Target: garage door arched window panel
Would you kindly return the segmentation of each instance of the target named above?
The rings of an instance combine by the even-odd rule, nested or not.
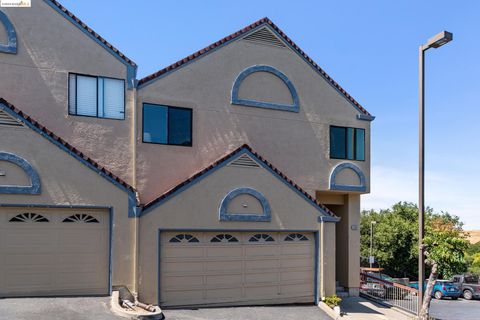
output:
[[[99,221],[94,217],[90,215],[86,214],[74,214],[64,219],[63,222],[68,223],[99,223]]]
[[[294,242],[301,241],[306,241],[310,240],[304,235],[299,233],[293,233],[286,236],[285,241],[290,241]]]
[[[229,234],[219,234],[212,238],[210,242],[221,242],[225,243],[232,242],[238,242],[238,239],[235,237]]]
[[[250,237],[249,242],[273,242],[275,241],[273,237],[271,235],[265,234],[255,234],[254,236]]]
[[[169,242],[172,243],[199,243],[200,241],[195,236],[188,234],[178,234],[170,239]]]
[[[271,221],[271,209],[268,201],[264,195],[258,191],[252,188],[246,187],[240,187],[242,188],[237,188],[231,191],[225,196],[220,205],[219,212],[219,221],[246,221],[263,222],[267,222]],[[236,212],[229,212],[229,206],[231,205],[235,198],[242,196],[243,195],[247,195],[253,197],[259,204],[262,212],[248,212],[244,213]],[[249,209],[247,204],[243,204],[241,209],[248,210]]]
[[[33,213],[23,213],[15,216],[10,219],[9,222],[49,222],[49,220],[45,217],[39,214]]]

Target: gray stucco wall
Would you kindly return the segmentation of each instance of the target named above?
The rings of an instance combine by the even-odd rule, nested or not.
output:
[[[232,167],[228,166],[221,168],[192,186],[141,217],[139,233],[139,282],[140,300],[150,303],[157,303],[158,265],[158,229],[166,229],[223,230],[301,230],[318,231],[318,220],[319,212],[311,204],[307,202],[269,172],[261,167],[256,169]],[[250,187],[262,193],[269,202],[271,209],[271,221],[267,222],[219,221],[219,207],[222,200],[230,191],[239,187]],[[334,242],[329,242],[328,246],[334,246]],[[328,248],[329,253],[335,248]]]
[[[7,204],[44,205],[63,205],[112,207],[114,216],[113,225],[112,285],[125,285],[133,289],[134,284],[135,240],[135,220],[128,217],[128,194],[74,158],[70,155],[35,132],[27,128],[6,128],[0,125],[0,151],[14,154],[28,161],[39,174],[41,185],[41,193],[36,195],[26,194],[0,194],[0,202],[3,206]],[[3,161],[0,161],[1,169],[6,171],[6,177],[22,174],[22,179],[24,174],[3,165]],[[0,176],[0,185],[7,184]],[[12,180],[21,181],[13,177]]]
[[[0,8],[6,13],[16,30],[18,46],[16,54],[0,53],[0,74],[9,76],[0,77],[0,96],[44,125],[130,183],[133,181],[133,113],[134,91],[126,90],[126,103],[125,120],[114,120],[68,115],[68,72],[126,79],[126,66],[48,5],[42,0],[33,0],[31,8]]]
[[[362,169],[369,180],[370,154],[370,123],[356,118],[359,113],[345,98],[295,53],[290,49],[258,45],[239,40],[225,46],[139,89],[137,103],[138,116],[137,129],[137,181],[143,202],[147,202],[243,143],[247,143],[305,189],[314,194],[314,190],[328,190],[330,172],[340,161],[329,158],[329,125],[335,125],[357,127],[366,129],[366,161],[355,163]],[[294,85],[298,93],[300,105],[299,113],[234,105],[230,103],[232,86],[237,76],[244,70],[252,65],[269,65],[283,72]],[[142,143],[142,102],[193,108],[193,147],[168,146]],[[245,92],[258,78],[247,81],[245,88],[241,88],[241,95],[261,96],[269,101],[286,102],[284,87],[279,81],[262,81],[263,88]],[[268,74],[261,77],[268,78]]]

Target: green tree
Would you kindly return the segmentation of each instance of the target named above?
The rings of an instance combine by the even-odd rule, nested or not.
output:
[[[361,248],[362,266],[369,266],[368,257],[370,254],[370,229],[372,221],[376,221],[373,230],[373,254],[376,260],[375,266],[383,268],[385,273],[393,277],[408,277],[414,279],[418,277],[418,208],[415,204],[407,202],[399,202],[388,209],[363,211],[361,215]],[[430,230],[428,226],[441,220],[446,224],[453,227],[457,230],[462,230],[462,224],[458,217],[444,212],[436,213],[430,208],[426,208],[426,236]],[[462,272],[466,270],[466,265],[464,263],[451,268],[456,272]],[[441,276],[448,277],[449,271],[439,270]],[[429,273],[431,266],[427,265],[427,273]]]
[[[447,212],[440,214],[434,214],[429,217],[426,227],[426,234],[424,238],[422,246],[424,247],[426,260],[425,261],[431,268],[424,296],[424,300],[419,318],[421,320],[429,320],[429,308],[432,296],[433,287],[439,275],[441,275],[446,278],[450,278],[453,274],[465,268],[465,254],[469,244],[462,229],[462,224],[458,217],[449,215]]]
[[[417,225],[418,209],[414,204],[403,202],[395,205],[388,209],[377,211],[372,210],[368,211],[363,211],[361,217],[361,246],[362,266],[368,266],[368,257],[370,254],[370,234],[372,221],[376,222],[373,229],[373,255],[376,261],[375,265],[385,269],[385,273],[395,277],[416,277],[417,273],[418,239],[418,229]]]
[[[471,255],[472,255],[476,253],[480,253],[480,241],[474,244],[471,244],[467,250],[467,253]]]
[[[467,250],[466,257],[465,256],[467,267],[468,265],[468,272],[475,273],[480,273],[480,242],[478,242],[474,244],[471,244]]]
[[[370,243],[370,227],[372,221],[376,221],[373,234],[374,244],[373,254],[376,258],[379,267],[384,268],[386,273],[393,277],[418,277],[418,207],[412,203],[400,202],[388,209],[377,211],[363,211],[361,217],[361,257],[369,257]],[[438,277],[450,278],[454,273],[463,272],[466,268],[465,256],[468,246],[468,242],[462,228],[463,224],[458,217],[445,212],[436,213],[431,208],[427,208],[425,216],[425,235],[422,245],[425,251],[427,270],[429,277],[420,319],[427,319],[433,286]],[[480,256],[472,255],[471,266],[480,266]],[[362,266],[368,265],[368,260],[362,259]]]

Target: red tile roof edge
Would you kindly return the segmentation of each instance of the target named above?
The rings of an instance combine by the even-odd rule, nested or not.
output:
[[[271,27],[289,44],[315,69],[323,75],[327,81],[337,89],[353,104],[366,115],[371,116],[371,114],[363,107],[334,80],[298,46],[277,26],[269,19],[265,17],[238,31],[229,35],[218,41],[162,69],[143,78],[138,81],[139,86],[144,84],[185,64],[226,43],[239,37],[247,32],[256,28],[264,24],[267,24]]]
[[[135,67],[137,66],[136,63],[127,57],[120,51],[106,40],[97,33],[76,16],[57,1],[55,0],[47,0],[57,7],[63,12],[71,18],[80,26],[93,36],[98,40],[105,45],[125,61],[129,64]]]
[[[307,192],[289,178],[282,172],[274,166],[268,161],[256,152],[248,145],[244,144],[233,151],[224,156],[207,167],[196,173],[171,189],[167,191],[155,199],[146,204],[142,205],[143,209],[146,209],[155,205],[155,204],[168,197],[180,189],[214,168],[227,161],[240,152],[245,149],[252,153],[254,155],[291,186],[300,192],[318,207],[323,210],[331,216],[336,218],[336,215],[329,209],[325,206],[319,202]]]
[[[137,193],[136,189],[104,167],[70,144],[65,140],[57,135],[34,119],[17,108],[4,99],[0,97],[0,103],[8,107],[12,111],[20,117],[41,131],[45,134],[61,144],[73,153],[90,164],[103,173],[124,187],[133,192]]]

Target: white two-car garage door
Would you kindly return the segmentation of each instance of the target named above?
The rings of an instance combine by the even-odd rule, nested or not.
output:
[[[107,210],[44,209],[24,208],[0,208],[0,297],[19,296],[85,295],[100,295],[109,293],[109,215]]]
[[[314,275],[315,239],[313,233],[290,232],[168,232],[162,232],[160,243],[160,305],[165,307],[169,306],[267,304],[314,302]]]

